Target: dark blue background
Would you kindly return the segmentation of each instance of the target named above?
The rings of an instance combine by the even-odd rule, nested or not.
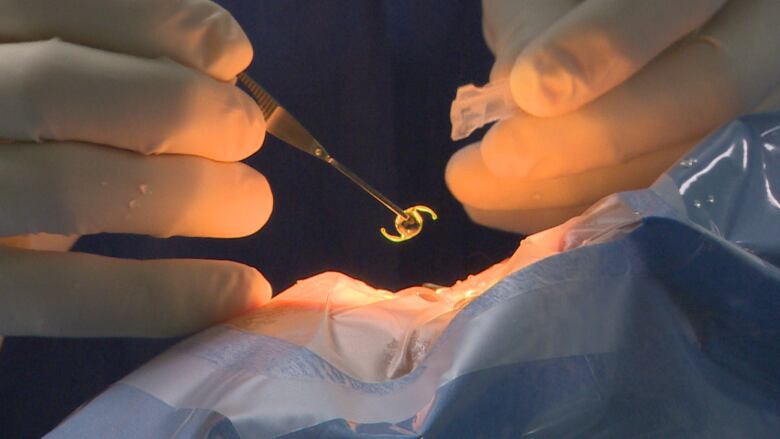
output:
[[[486,81],[492,59],[481,37],[480,0],[260,0],[251,1],[221,1],[242,23],[255,47],[255,60],[250,73],[321,140],[331,153],[401,205],[427,203],[440,213],[441,221],[430,224],[418,239],[396,247],[379,236],[378,227],[391,225],[392,216],[335,171],[272,138],[248,162],[268,176],[275,193],[275,212],[263,231],[251,237],[234,240],[187,239],[179,238],[164,240],[135,236],[105,235],[82,238],[76,250],[130,258],[190,257],[230,259],[258,267],[280,292],[296,280],[325,270],[337,270],[390,290],[425,282],[448,284],[510,255],[519,238],[472,225],[444,185],[444,165],[458,146],[449,140],[449,105],[459,84]],[[9,338],[0,354],[0,438],[40,437],[81,404],[171,344],[176,340]]]

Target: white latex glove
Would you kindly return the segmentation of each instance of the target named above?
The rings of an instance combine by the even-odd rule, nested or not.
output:
[[[270,299],[270,284],[254,269],[234,262],[187,260],[132,261],[58,251],[69,247],[78,235],[105,232],[135,233],[156,236],[240,237],[257,231],[267,220],[273,204],[266,178],[244,164],[235,163],[256,151],[264,140],[265,124],[257,105],[230,81],[251,62],[252,48],[245,34],[227,11],[207,0],[0,0],[0,137],[10,141],[0,145],[0,236],[7,237],[0,248],[0,335],[93,336],[169,336],[191,332],[256,307]]]
[[[558,224],[577,214],[598,199],[610,193],[647,186],[697,142],[726,121],[752,110],[777,109],[780,97],[780,0],[483,0],[485,37],[496,58],[491,79],[509,78],[514,99],[523,112],[492,127],[479,145],[471,145],[454,154],[447,168],[447,183],[474,221],[503,230],[529,233]]]

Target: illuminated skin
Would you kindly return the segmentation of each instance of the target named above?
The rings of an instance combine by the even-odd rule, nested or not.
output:
[[[496,0],[483,0],[485,37],[496,58],[490,80],[508,79],[514,100],[522,112],[493,126],[479,144],[469,145],[451,157],[446,174],[448,186],[475,222],[504,230],[529,233],[561,223],[609,193],[646,187],[703,137],[732,118],[748,112],[780,109],[780,58],[774,55],[780,51],[780,3],[776,0]]]
[[[405,218],[399,214],[395,219],[395,228],[399,235],[392,235],[383,227],[380,231],[385,238],[393,242],[398,243],[406,241],[413,238],[419,234],[422,230],[424,222],[424,218],[421,213],[429,214],[434,221],[438,219],[437,215],[430,207],[419,205],[405,209],[404,212],[409,217]]]
[[[300,346],[305,346],[343,371],[364,381],[381,381],[400,377],[413,370],[450,322],[464,306],[510,272],[551,253],[529,243],[523,245],[511,261],[505,261],[483,272],[445,288],[432,289],[417,286],[394,292],[375,288],[341,273],[329,272],[299,282],[273,299],[266,305],[229,323],[244,330],[279,338]]]
[[[395,292],[375,288],[341,273],[328,272],[303,280],[275,297],[265,306],[232,320],[229,324],[243,330],[274,337],[309,349],[345,373],[364,381],[381,381],[398,378],[414,370],[457,314],[468,304],[506,276],[544,258],[589,242],[596,243],[613,239],[634,229],[640,223],[637,214],[628,206],[622,205],[616,197],[592,207],[588,216],[575,218],[563,225],[526,238],[512,257],[448,287],[435,285],[411,287]]]

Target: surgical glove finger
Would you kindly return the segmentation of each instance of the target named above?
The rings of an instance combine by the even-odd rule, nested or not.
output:
[[[224,261],[176,260],[133,261],[76,253],[43,252],[0,247],[0,334],[8,336],[129,337],[169,337],[190,333],[258,307],[270,300],[271,290],[266,280],[255,269],[236,263]]]
[[[585,0],[531,42],[517,58],[511,71],[510,82],[515,101],[524,111],[537,116],[552,116],[567,113],[598,97],[626,80],[673,43],[704,24],[724,4],[726,0],[657,0],[646,2],[637,2],[633,0]]]
[[[0,246],[37,250],[66,251],[70,249],[75,244],[79,237],[78,235],[61,235],[42,233],[30,234],[4,237],[0,238]]]
[[[491,73],[491,79],[502,79],[507,77],[518,56],[527,44],[576,6],[582,0],[483,0],[483,31],[487,45],[496,57],[495,63]]]
[[[499,230],[527,235],[547,229],[555,225],[561,224],[585,211],[591,204],[577,206],[555,207],[537,209],[499,210],[485,210],[466,205],[463,206],[470,219],[475,223]]]
[[[230,80],[247,67],[252,58],[252,47],[246,35],[232,16],[217,4],[204,0],[70,0],[0,0],[0,43],[45,40],[57,37],[63,40],[86,46],[148,58],[166,57],[225,81]]]
[[[240,160],[254,153],[261,146],[265,133],[265,124],[260,110],[252,99],[233,85],[224,83],[165,59],[151,60],[84,47],[56,40],[0,45],[0,59],[14,59],[13,63],[0,63],[0,138],[16,140],[60,140],[81,141],[112,146],[148,154],[174,153],[196,155],[222,161]]]
[[[775,111],[780,109],[780,81],[776,85],[773,91],[768,94],[761,102],[758,106],[754,108],[754,112],[766,112]]]
[[[776,86],[780,71],[780,58],[765,55],[780,52],[780,35],[774,26],[774,17],[780,16],[780,3],[772,0],[729,2],[715,20],[703,30],[705,37],[698,38],[664,53],[635,76],[603,96],[578,110],[561,116],[546,118],[521,115],[495,125],[484,139],[481,150],[485,164],[495,175],[540,179],[580,173],[592,169],[619,164],[669,145],[674,145],[704,136],[718,126],[758,105]]]
[[[173,236],[237,237],[254,233],[267,221],[272,209],[272,195],[266,179],[252,168],[241,163],[221,163],[197,157],[168,155],[149,157],[130,152],[96,145],[73,143],[11,144],[0,147],[0,205],[3,213],[0,217],[0,237],[43,232],[66,235],[79,235],[104,232],[138,233],[162,237]]]
[[[547,227],[553,226],[581,212],[595,201],[616,191],[638,189],[647,186],[691,147],[692,141],[677,146],[669,147],[641,156],[622,164],[591,170],[577,174],[534,180],[522,178],[496,176],[485,164],[479,146],[475,144],[461,149],[449,161],[446,171],[446,182],[451,192],[464,206],[472,219],[479,224],[504,230],[522,233],[533,233]]]

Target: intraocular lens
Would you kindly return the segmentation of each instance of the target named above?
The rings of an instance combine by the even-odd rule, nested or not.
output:
[[[404,210],[406,217],[399,215],[396,217],[395,226],[398,235],[393,235],[387,232],[385,228],[381,228],[381,232],[384,237],[389,240],[397,243],[409,240],[415,237],[422,231],[424,220],[422,213],[430,215],[433,220],[437,220],[438,216],[432,209],[426,206],[419,205],[408,208]]]

